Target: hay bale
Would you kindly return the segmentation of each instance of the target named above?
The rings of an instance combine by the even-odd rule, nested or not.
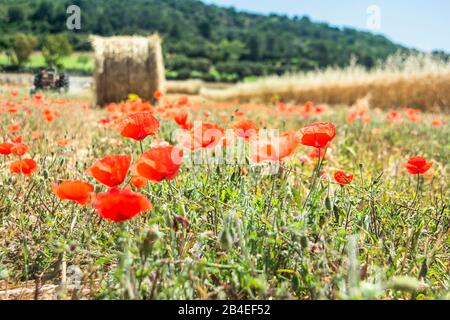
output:
[[[161,38],[157,35],[153,35],[149,37],[127,36],[101,37],[92,35],[91,40],[95,53],[95,68],[94,75],[96,99],[98,105],[104,105],[113,102],[118,102],[127,99],[128,94],[132,93],[138,95],[142,98],[148,100],[153,100],[153,95],[155,91],[165,92],[165,75],[161,43]]]

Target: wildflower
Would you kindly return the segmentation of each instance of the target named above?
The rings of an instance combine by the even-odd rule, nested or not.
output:
[[[438,127],[443,125],[443,121],[439,120],[432,120],[431,123],[432,126]]]
[[[177,124],[179,126],[184,129],[188,130],[192,128],[192,124],[191,124],[187,122],[188,116],[189,115],[185,112],[180,112],[176,114],[173,116],[174,120]]]
[[[300,132],[302,135],[301,142],[303,145],[310,146],[318,148],[326,148],[331,140],[333,140],[336,135],[336,128],[334,124],[327,122],[323,122],[321,123],[316,123],[308,125],[300,130]]]
[[[111,155],[95,162],[88,170],[89,175],[90,175],[98,181],[103,184],[109,187],[114,187],[120,185],[125,179],[131,163],[131,157],[127,155]]]
[[[42,132],[37,131],[33,131],[32,133],[31,131],[31,136],[33,140],[36,140],[42,137],[43,133],[42,135]]]
[[[67,139],[61,138],[63,139],[60,139],[56,140],[57,145],[61,147],[67,146],[69,144],[69,140]]]
[[[10,139],[12,143],[23,143],[23,137],[21,136],[17,136],[15,137],[14,137]]]
[[[344,171],[337,171],[334,173],[334,177],[335,181],[342,185],[346,185],[352,182],[353,178],[353,175],[345,173]]]
[[[154,182],[159,182],[165,179],[167,180],[171,180],[178,174],[183,154],[182,150],[174,146],[171,145],[167,146],[157,147],[147,151],[137,160],[132,169],[133,175],[142,177]]]
[[[189,104],[189,98],[187,96],[183,96],[179,98],[177,103],[179,107],[180,106],[184,106]]]
[[[145,188],[147,186],[148,182],[149,181],[145,178],[140,176],[133,176],[131,180],[131,184],[135,187],[139,189]]]
[[[180,144],[183,146],[192,150],[196,150],[202,148],[212,148],[216,146],[222,139],[224,135],[224,130],[215,124],[207,123],[203,123],[199,124],[197,123],[188,131],[182,132],[178,138]]]
[[[419,113],[422,112],[418,109],[408,108],[407,107],[404,111],[408,119],[413,122],[420,122],[421,120]]]
[[[149,112],[141,112],[137,113],[131,114],[121,121],[120,126],[120,133],[122,136],[136,140],[142,140],[151,135],[155,135],[159,127],[159,123],[157,119]]]
[[[20,131],[21,129],[21,125],[19,124],[12,124],[8,126],[8,129],[10,133],[16,133]]]
[[[18,156],[23,156],[28,150],[28,146],[23,143],[16,143],[12,146],[11,151],[11,153]]]
[[[36,162],[32,159],[22,159],[24,160],[19,160],[15,161],[10,164],[10,171],[13,173],[19,174],[23,174],[26,176],[30,176],[36,171],[37,167],[37,166]]]
[[[264,161],[280,161],[290,156],[295,150],[298,145],[299,141],[296,132],[292,131],[283,133],[280,137],[270,137],[266,139],[262,139],[259,137],[251,140],[253,150],[252,161],[258,163]]]
[[[154,93],[153,98],[154,96],[154,99],[158,100],[162,98],[163,97],[163,93],[159,90],[156,90]]]
[[[399,123],[401,122],[401,115],[400,113],[395,111],[390,111],[392,112],[387,113],[385,117],[385,119],[392,122]]]
[[[90,195],[94,190],[93,186],[85,182],[78,180],[66,180],[58,184],[52,182],[52,189],[55,195],[62,200],[70,200],[78,203],[81,205],[87,205],[90,199]]]
[[[432,167],[433,163],[431,162],[427,163],[425,158],[421,157],[412,157],[405,163],[403,165],[408,171],[409,173],[414,174],[419,174],[423,175],[424,174]]]
[[[10,143],[1,143],[0,146],[0,154],[4,155],[8,155],[12,153],[12,150],[11,150],[14,146],[14,144]]]
[[[139,214],[148,211],[152,208],[152,204],[146,197],[139,193],[135,193],[128,189],[122,190],[115,188],[111,188],[108,192],[95,195],[93,206],[102,218],[115,222],[122,222],[133,218]]]
[[[247,140],[251,137],[258,133],[258,129],[253,121],[249,120],[242,120],[233,126],[235,134],[238,136]]]

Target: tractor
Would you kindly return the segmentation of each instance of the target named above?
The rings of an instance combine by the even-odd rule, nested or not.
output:
[[[68,75],[64,72],[59,72],[53,68],[45,68],[47,69],[42,69],[35,74],[34,81],[34,86],[31,90],[31,94],[39,90],[51,90],[61,92],[67,92],[69,88],[69,79]]]

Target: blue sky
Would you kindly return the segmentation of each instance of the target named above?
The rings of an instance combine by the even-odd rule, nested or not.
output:
[[[307,15],[314,21],[322,21],[339,26],[349,26],[364,30],[369,30],[367,22],[371,15],[366,12],[370,6],[375,5],[379,8],[380,16],[380,29],[371,32],[381,33],[395,42],[411,47],[426,51],[442,49],[450,53],[450,0],[445,0],[202,0],[206,3],[212,3],[227,7],[232,6],[239,10],[263,13],[276,13],[292,15]]]

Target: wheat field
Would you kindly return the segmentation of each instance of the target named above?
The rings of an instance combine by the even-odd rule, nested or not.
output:
[[[424,54],[408,56],[398,54],[389,58],[386,62],[378,64],[373,70],[367,70],[354,62],[344,69],[329,67],[328,69],[298,74],[268,77],[249,83],[240,83],[229,88],[219,90],[204,88],[200,91],[201,95],[206,98],[219,101],[227,101],[234,100],[242,102],[249,101],[257,101],[266,102],[276,99],[288,102],[301,102],[312,101],[318,103],[353,105],[358,99],[367,96],[371,96],[371,104],[373,108],[389,109],[407,106],[424,110],[449,112],[450,98],[450,62],[443,61]]]

